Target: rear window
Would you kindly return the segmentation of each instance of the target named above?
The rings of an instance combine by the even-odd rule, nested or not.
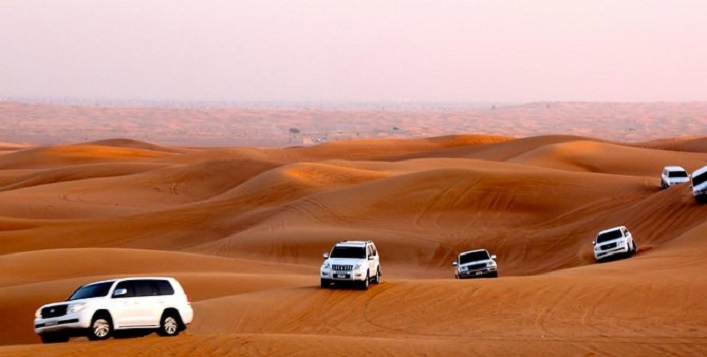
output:
[[[617,229],[608,232],[602,233],[597,236],[597,243],[600,243],[616,239],[623,237],[621,230]]]
[[[686,172],[682,171],[671,171],[668,173],[668,177],[673,178],[684,178],[688,177],[688,174]]]

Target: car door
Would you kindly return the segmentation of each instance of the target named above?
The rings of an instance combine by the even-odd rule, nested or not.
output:
[[[135,310],[136,316],[133,318],[137,326],[153,327],[159,326],[159,324],[163,308],[161,307],[164,303],[164,296],[159,296],[156,280],[146,279],[135,281],[135,293],[139,301]]]
[[[135,281],[129,280],[122,281],[117,284],[111,296],[111,313],[115,329],[134,326],[137,325],[136,318],[139,314],[139,300],[135,293]]]

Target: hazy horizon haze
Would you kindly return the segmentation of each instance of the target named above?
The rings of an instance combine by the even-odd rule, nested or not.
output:
[[[583,101],[707,101],[707,48],[701,44],[707,40],[707,2],[693,0],[665,1],[460,1],[336,1],[314,0],[292,1],[142,1],[98,2],[86,0],[2,0],[0,8],[0,96],[203,101],[446,101],[474,102]]]

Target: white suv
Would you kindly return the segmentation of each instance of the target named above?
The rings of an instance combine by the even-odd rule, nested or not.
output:
[[[677,184],[689,182],[690,178],[686,170],[680,166],[665,166],[661,174],[661,188],[664,189]]]
[[[594,256],[597,262],[606,258],[617,255],[633,255],[637,250],[637,246],[634,241],[632,235],[624,225],[612,228],[601,231],[597,234],[596,241],[592,242],[594,249]]]
[[[455,261],[452,263],[454,267],[454,274],[456,279],[461,279],[481,277],[490,277],[494,278],[498,277],[497,263],[495,262],[496,256],[494,255],[490,255],[486,249],[478,249],[460,253]]]
[[[368,289],[370,282],[378,284],[380,282],[381,272],[379,255],[374,243],[370,241],[342,241],[335,244],[330,253],[323,253],[324,261],[320,269],[321,287],[325,288],[329,287],[332,283],[351,282],[363,289]]]
[[[66,301],[44,305],[35,312],[34,330],[40,337],[43,343],[66,342],[72,336],[82,334],[93,340],[108,339],[116,330],[133,329],[156,329],[161,336],[176,336],[192,322],[193,312],[189,299],[181,286],[174,278],[164,277],[135,277],[95,282],[79,287]]]

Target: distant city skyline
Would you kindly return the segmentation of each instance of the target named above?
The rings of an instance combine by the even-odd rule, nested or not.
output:
[[[105,101],[299,103],[507,103],[558,101],[646,102],[661,101],[707,101],[707,29],[707,2],[699,0],[536,1],[414,0],[342,0],[248,0],[238,1],[216,0],[130,0],[103,2],[88,0],[0,0],[0,98],[38,98]]]

